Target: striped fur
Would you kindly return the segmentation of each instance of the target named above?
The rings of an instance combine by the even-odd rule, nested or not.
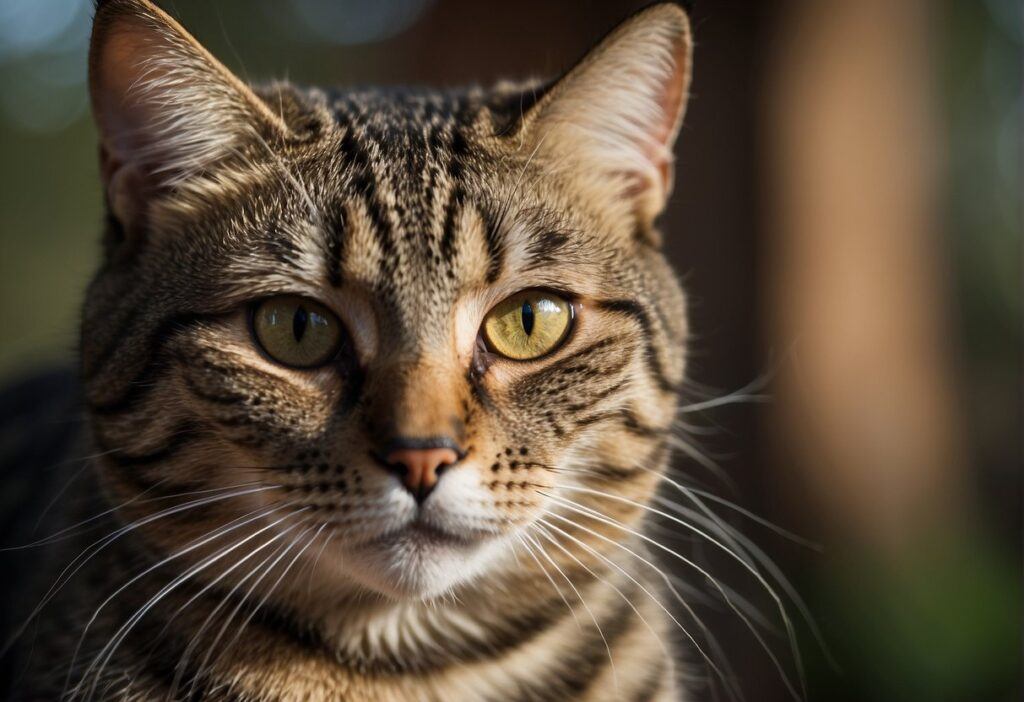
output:
[[[109,0],[98,7],[91,61],[93,99],[101,129],[104,179],[111,211],[105,263],[88,290],[81,329],[81,373],[93,452],[91,480],[111,514],[100,523],[125,532],[92,555],[39,618],[40,634],[21,687],[21,699],[416,700],[682,700],[672,623],[656,599],[661,581],[633,553],[644,555],[642,509],[568,489],[593,486],[641,504],[650,499],[663,469],[684,366],[684,296],[658,247],[654,221],[671,186],[671,149],[686,99],[690,44],[686,16],[676,5],[657,5],[628,20],[562,79],[549,84],[503,84],[491,89],[334,91],[280,83],[250,89],[233,78],[171,19],[144,0]],[[335,311],[349,332],[340,360],[313,372],[285,368],[262,355],[252,343],[246,310],[258,299],[285,292],[313,298]],[[576,301],[579,313],[567,343],[549,356],[526,364],[501,360],[477,344],[481,318],[497,302],[526,287],[554,289]],[[396,428],[409,435],[452,435],[467,453],[420,508],[371,457],[376,439]],[[440,540],[408,534],[413,518],[448,536]],[[68,559],[91,542],[72,539]],[[590,508],[627,529],[584,514]]]

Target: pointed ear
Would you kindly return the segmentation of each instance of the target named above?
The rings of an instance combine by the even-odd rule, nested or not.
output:
[[[286,125],[246,86],[211,55],[173,19],[148,0],[100,0],[94,21],[89,55],[89,86],[93,111],[100,132],[101,172],[112,213],[127,230],[136,227],[144,216],[148,199],[198,177],[257,137],[278,139],[287,135]]]
[[[524,143],[554,164],[568,163],[579,173],[592,174],[617,187],[616,195],[630,197],[643,226],[648,227],[662,210],[672,187],[673,145],[683,117],[690,83],[692,47],[689,21],[683,9],[669,2],[644,9],[621,24],[562,78],[538,101],[523,121],[521,135],[525,136]]]

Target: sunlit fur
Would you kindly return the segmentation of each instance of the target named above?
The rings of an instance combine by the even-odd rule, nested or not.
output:
[[[123,531],[99,549],[76,551],[87,584],[62,593],[62,615],[40,617],[47,656],[33,658],[25,683],[37,699],[74,699],[404,700],[680,700],[685,661],[699,658],[659,600],[665,587],[643,541],[644,513],[665,468],[684,368],[685,316],[683,293],[659,249],[655,221],[671,188],[671,155],[688,88],[690,41],[686,15],[676,5],[657,5],[629,19],[565,76],[551,83],[454,90],[325,90],[281,83],[250,89],[233,78],[171,19],[142,0],[100,2],[90,64],[111,218],[105,240],[106,260],[88,291],[82,324],[81,367],[97,480]],[[269,359],[252,341],[248,316],[252,303],[276,294],[306,295],[334,311],[350,339],[337,360],[317,370],[292,370]],[[483,316],[504,298],[528,288],[552,289],[575,303],[575,323],[564,345],[534,362],[511,362],[484,349],[478,340]],[[452,436],[466,453],[421,506],[372,456],[381,439],[396,433],[413,437]]]

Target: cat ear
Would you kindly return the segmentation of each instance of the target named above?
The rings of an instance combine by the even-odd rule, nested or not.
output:
[[[524,144],[545,157],[556,169],[560,163],[571,163],[577,174],[592,174],[617,188],[615,194],[630,198],[642,225],[650,225],[663,208],[672,186],[673,145],[683,117],[690,83],[692,44],[688,17],[681,7],[666,2],[645,9],[623,22],[541,97],[523,121]]]
[[[101,172],[112,213],[126,228],[144,215],[147,199],[189,181],[238,150],[248,139],[284,137],[288,130],[282,121],[246,86],[208,52],[173,19],[148,0],[100,0],[94,21],[89,56],[89,83],[92,106],[101,140]]]

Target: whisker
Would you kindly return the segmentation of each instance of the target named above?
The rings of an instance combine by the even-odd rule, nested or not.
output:
[[[112,453],[112,451],[104,451],[96,453],[90,454],[77,459],[72,459],[59,462],[50,467],[50,471],[76,462],[80,460],[81,464],[74,472],[64,484],[54,495],[41,512],[34,526],[33,531],[38,530],[46,516],[73,484],[77,480],[85,473],[90,466],[93,459]]]
[[[771,378],[771,373],[766,373],[738,390],[712,399],[681,405],[676,411],[681,414],[695,413],[727,405],[747,403],[757,403],[770,402],[771,396],[757,392],[766,386]]]
[[[720,586],[725,589],[734,603],[741,607],[747,615],[765,630],[783,637],[782,629],[765,617],[756,606],[745,597],[724,583],[719,582]],[[674,588],[686,593],[690,602],[711,608],[720,609],[721,598],[715,598],[705,591],[695,587],[685,579],[668,574]],[[681,538],[678,530],[674,529],[663,523],[652,519],[645,522],[644,530],[652,535],[657,532],[672,539],[677,539]],[[700,541],[694,541],[695,545],[700,545]]]
[[[797,692],[773,650],[766,643],[760,633],[745,614],[738,608],[725,591],[706,569],[693,561],[646,535],[579,503],[549,494],[541,493],[574,511],[631,534],[680,560],[704,576],[721,594],[728,605],[742,620],[771,659],[784,683],[795,700],[806,699],[806,690],[802,694]],[[759,572],[746,561],[712,537],[702,532],[695,527],[673,516],[629,499],[606,493],[594,492],[602,496],[627,502],[656,514],[660,514],[703,536],[722,550],[739,563],[758,580],[775,602],[781,618],[786,627],[803,689],[804,685],[803,668],[796,642],[792,623],[779,597]]]
[[[811,613],[800,595],[772,559],[747,537],[726,523],[699,498],[702,496],[708,498],[749,518],[779,534],[803,546],[820,551],[820,546],[786,530],[733,503],[701,490],[686,485],[667,477],[663,477],[664,481],[679,491],[697,507],[723,538],[735,548],[747,551],[764,567],[780,586],[798,611],[830,663],[835,668],[839,667]],[[686,509],[663,497],[657,497],[656,500],[685,513]],[[698,516],[690,512],[691,517]]]
[[[297,523],[283,530],[252,550],[247,554],[236,561],[215,578],[210,581],[181,605],[174,612],[168,619],[170,623],[180,614],[192,604],[204,595],[232,572],[263,550],[284,537],[302,523]],[[234,592],[234,587],[224,599],[230,599],[230,595]],[[238,582],[244,583],[251,573]],[[261,562],[265,562],[272,557],[273,553]]]
[[[685,494],[692,499],[693,494],[709,500],[739,514],[784,538],[806,548],[823,554],[824,550],[820,544],[784,528],[729,500],[699,488],[679,484],[670,478],[665,478],[666,482],[676,487]]]
[[[0,650],[0,655],[6,654],[31,623],[45,607],[89,561],[110,544],[132,531],[155,521],[199,507],[240,496],[277,488],[277,486],[267,486],[248,490],[243,490],[192,501],[181,505],[176,505],[121,527],[110,534],[97,540],[85,548],[63,568],[47,591],[26,619],[11,635]]]
[[[567,576],[536,539],[528,534],[522,535],[530,540],[545,557],[559,572],[573,590],[582,606],[584,607],[591,619],[606,649],[607,654],[612,675],[617,692],[619,688],[619,679],[612,652],[611,647],[597,618],[591,608],[586,602],[576,586]],[[577,626],[581,625],[572,607],[568,607],[576,620]],[[547,538],[539,524],[532,525],[537,528],[538,532]],[[588,569],[586,570],[594,577],[601,579]],[[584,565],[577,560],[578,563],[586,569]],[[628,600],[620,591],[623,598]],[[566,600],[567,607],[569,606]]]
[[[259,611],[265,606],[270,597],[287,575],[290,570],[307,549],[313,544],[323,531],[327,524],[323,523],[318,530],[294,556],[277,579],[271,586],[260,601],[252,610],[237,630],[234,637],[222,649],[214,663],[234,646],[246,628]],[[197,682],[200,672],[205,669],[210,655],[216,646],[216,641],[208,650],[193,681],[189,694],[191,695]],[[298,540],[298,539],[287,549],[290,550]]]
[[[582,625],[574,609],[570,604],[561,589],[555,582],[553,578],[535,554],[534,549],[531,544],[539,550],[541,550],[539,544],[526,533],[520,533],[516,535],[517,539],[541,570],[569,611],[576,623],[578,628],[582,631]],[[562,576],[570,585],[576,594],[578,599],[582,602],[582,598],[579,593],[559,567],[559,571]],[[548,560],[557,568],[557,564],[550,560],[550,556],[544,553]]]
[[[735,541],[740,541],[760,564],[768,571],[797,609],[829,663],[836,670],[839,666],[817,624],[803,600],[785,576],[769,557],[741,533],[725,524],[720,517],[707,507],[698,496],[702,496],[742,515],[784,537],[804,546],[820,552],[822,547],[768,521],[732,502],[705,491],[683,485],[667,476],[663,479],[681,492],[689,499],[713,522],[718,533],[735,548],[739,548]],[[759,393],[768,383],[775,371],[768,371],[735,392],[705,401],[693,403],[680,407],[677,413],[682,414],[697,412],[729,404],[734,404],[770,401],[770,396]],[[678,437],[674,437],[676,447],[704,466],[712,462],[701,454],[695,447]],[[797,666],[801,667],[798,650],[794,649]]]
[[[104,600],[95,610],[83,629],[71,660],[72,670],[86,636],[102,610],[130,586],[152,572],[172,561],[240,527],[258,520],[295,503],[290,503],[285,505],[262,510],[240,522],[216,529],[214,532],[185,548],[160,560],[132,578]],[[110,642],[104,647],[86,670],[79,684],[84,681],[100,659],[104,659],[100,669],[111,658],[103,653],[119,638],[122,632],[127,633],[156,602],[187,579],[263,532],[293,515],[289,514],[284,517],[268,525],[230,546],[202,559],[184,574],[177,577],[164,587],[115,633]],[[95,680],[89,691],[90,698],[95,690]]]
[[[332,529],[324,540],[310,569],[307,579],[307,597],[311,597],[312,591],[313,577],[322,556],[327,547],[336,535],[336,530]],[[325,526],[330,524],[325,522]]]
[[[634,577],[609,558],[559,527],[542,518],[538,522],[571,540],[593,556],[615,569],[638,587],[674,622],[725,686],[729,686],[728,679],[695,638],[689,631],[654,594]],[[661,638],[632,602],[613,584],[605,581],[623,597],[652,634],[667,657],[672,657]],[[548,510],[548,515],[562,520],[574,527],[591,533],[597,537],[597,534],[571,520]],[[587,568],[578,558],[549,535],[548,538],[568,555]],[[620,543],[608,540],[612,543],[637,558],[642,557]],[[696,621],[701,621],[687,604],[687,610]]]
[[[731,682],[736,678],[728,658],[705,622],[693,609],[689,602],[682,596],[672,579],[655,563],[622,544],[597,533],[592,534],[636,558],[646,565],[659,576],[679,603],[700,628],[708,644],[712,648],[724,667],[726,676],[722,681],[733,699],[743,699],[742,691]],[[583,526],[565,518],[560,518],[579,529],[586,530]],[[551,528],[558,528],[542,520]],[[580,544],[583,548],[589,548],[584,544]],[[558,515],[549,512],[553,517]],[[684,633],[688,633],[684,628]]]
[[[111,507],[103,511],[33,542],[16,546],[6,547],[0,547],[0,552],[10,552],[48,545],[80,535],[91,529],[84,529],[73,533],[69,533],[81,527],[115,513],[134,503],[144,504],[201,494],[231,490],[261,484],[255,481],[228,486],[183,492],[143,499],[144,495],[167,482],[168,478],[164,478],[116,506]]]
[[[251,578],[258,573],[261,573],[224,621],[221,631],[210,644],[208,648],[214,648],[219,641],[224,630],[244,603],[246,598],[280,559],[284,557],[293,545],[313,527],[307,526],[295,539],[272,552],[259,563],[255,565],[247,575],[236,583],[228,593],[223,597],[191,639],[189,644],[175,666],[176,672],[168,694],[168,699],[174,699],[188,660],[199,643],[204,632],[221,609],[231,601],[237,591]],[[261,549],[283,538],[293,530],[308,522],[298,522],[279,533],[259,548]],[[273,563],[265,569],[262,568],[273,559]]]
[[[662,497],[655,497],[656,501],[662,504],[666,504],[692,519],[696,519],[709,528],[715,529],[732,547],[750,554],[770,575],[797,609],[803,621],[807,625],[823,653],[831,666],[838,669],[839,665],[834,657],[809,609],[793,585],[781,570],[767,554],[742,533],[724,522],[695,495],[687,495],[705,515],[703,516]],[[681,491],[686,494],[685,486],[680,486]]]
[[[710,473],[725,486],[732,491],[736,491],[737,487],[735,481],[714,460],[700,451],[697,447],[680,437],[671,434],[668,439],[670,446],[684,453],[688,457]]]

